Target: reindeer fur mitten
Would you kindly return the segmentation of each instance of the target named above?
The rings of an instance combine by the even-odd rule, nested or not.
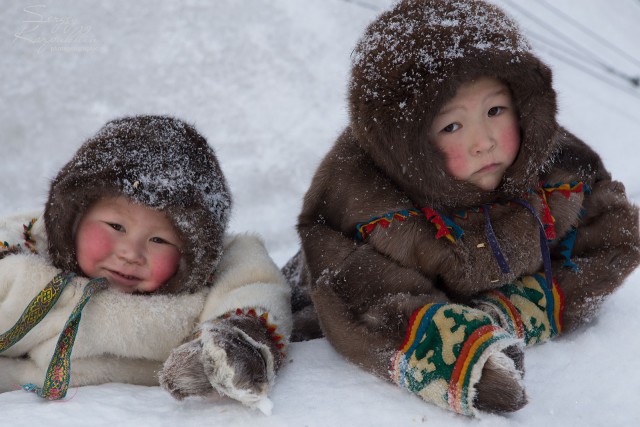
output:
[[[465,306],[454,304],[429,304],[414,312],[403,346],[395,354],[392,366],[392,379],[400,386],[443,408],[467,415],[476,415],[479,409],[501,412],[500,406],[493,403],[505,400],[511,408],[501,410],[513,410],[527,403],[522,382],[522,373],[518,368],[516,360],[522,351],[522,342],[495,324],[485,312]]]
[[[199,326],[194,339],[173,350],[159,374],[160,385],[179,401],[188,396],[208,395],[215,390],[221,395],[230,397],[248,406],[257,408],[266,413],[270,413],[272,404],[266,395],[274,383],[275,373],[280,364],[281,356],[277,342],[267,324],[259,316],[235,315],[229,317],[206,321]]]
[[[536,274],[531,276],[524,276],[512,284],[508,284],[496,289],[482,293],[480,297],[475,300],[475,306],[491,315],[498,324],[514,336],[525,340],[527,346],[546,341],[561,333],[562,329],[562,315],[564,307],[563,297],[560,289],[554,280],[551,286],[548,286],[543,274]]]

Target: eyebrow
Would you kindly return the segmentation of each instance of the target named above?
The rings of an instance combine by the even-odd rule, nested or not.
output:
[[[502,95],[510,95],[508,88],[503,87],[494,91],[487,95],[484,99],[485,100],[496,97]],[[439,117],[440,116],[445,115],[450,112],[463,107],[453,106],[450,108],[444,109],[438,112],[435,117]]]

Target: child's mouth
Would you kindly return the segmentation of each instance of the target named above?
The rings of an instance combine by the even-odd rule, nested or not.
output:
[[[124,274],[117,271],[112,270],[108,270],[118,279],[121,279],[127,282],[136,282],[140,281],[140,278],[136,276]]]
[[[478,170],[476,173],[480,173],[480,174],[493,172],[494,171],[499,167],[499,163],[494,163],[487,165]]]

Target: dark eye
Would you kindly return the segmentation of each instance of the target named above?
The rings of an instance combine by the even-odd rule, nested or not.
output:
[[[124,232],[125,231],[124,227],[119,224],[113,223],[108,223],[109,226],[115,230],[120,232]]]
[[[498,106],[496,107],[492,107],[488,112],[488,116],[491,117],[498,115],[503,112],[505,108],[503,107]]]
[[[159,237],[154,237],[150,239],[151,242],[161,244],[171,244],[171,243]]]
[[[457,123],[454,123],[450,124],[441,130],[444,132],[449,133],[450,133],[454,132],[460,128],[461,126],[461,125]]]

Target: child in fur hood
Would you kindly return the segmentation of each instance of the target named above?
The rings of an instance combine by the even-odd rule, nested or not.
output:
[[[526,404],[523,348],[579,327],[593,318],[606,296],[615,290],[636,267],[640,259],[638,209],[628,201],[622,183],[613,180],[596,152],[556,122],[556,99],[550,69],[536,57],[514,23],[500,9],[481,1],[449,0],[403,0],[371,24],[355,49],[349,93],[350,123],[321,164],[306,195],[298,225],[303,249],[282,270],[293,285],[294,341],[324,335],[342,355],[367,370],[388,379],[429,401],[458,413],[473,415],[480,411],[503,412],[516,411]]]
[[[0,221],[0,334],[0,382],[0,393],[24,387],[52,400],[64,397],[67,387],[114,382],[162,386],[178,399],[215,392],[268,411],[270,403],[267,396],[283,357],[291,328],[290,290],[258,236],[225,234],[232,200],[215,154],[203,137],[191,126],[175,118],[160,116],[137,116],[110,121],[76,153],[53,180],[44,212],[11,217]]]

